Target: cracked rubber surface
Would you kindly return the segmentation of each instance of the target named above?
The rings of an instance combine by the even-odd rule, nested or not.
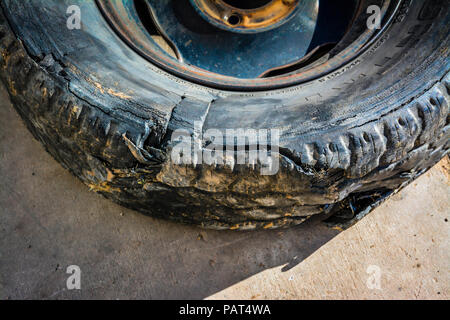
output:
[[[1,2],[5,14],[0,14],[0,59],[1,77],[6,84],[15,107],[33,134],[57,160],[92,189],[123,205],[157,217],[219,229],[235,229],[274,228],[299,224],[312,216],[335,214],[352,198],[354,203],[363,203],[369,195],[389,193],[421,174],[449,152],[449,94],[450,82],[448,57],[449,7],[447,1],[405,1],[392,26],[368,51],[346,66],[325,77],[291,88],[266,92],[227,92],[194,85],[167,74],[151,65],[124,45],[113,33],[91,1],[5,1]],[[242,165],[232,167],[200,165],[196,167],[174,165],[169,156],[172,146],[169,135],[179,127],[192,132],[194,121],[201,121],[204,131],[210,128],[280,129],[282,133],[280,145],[280,171],[274,176],[261,176],[258,168]],[[71,4],[79,4],[83,13],[83,29],[77,31],[65,29],[66,9]]]

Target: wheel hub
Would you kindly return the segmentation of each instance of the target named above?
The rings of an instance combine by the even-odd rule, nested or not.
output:
[[[237,78],[246,79],[258,78],[267,72],[280,66],[292,64],[304,57],[307,52],[314,34],[317,18],[318,0],[305,0],[292,2],[290,6],[284,5],[282,0],[275,0],[261,7],[250,9],[235,8],[222,0],[193,0],[189,1],[171,0],[147,0],[152,18],[161,34],[169,41],[179,57],[185,64],[197,67],[214,73]],[[285,12],[286,16],[283,20],[274,8],[282,8],[290,10]],[[240,21],[233,26],[229,21],[233,22],[233,16]],[[269,18],[277,16],[277,21]]]

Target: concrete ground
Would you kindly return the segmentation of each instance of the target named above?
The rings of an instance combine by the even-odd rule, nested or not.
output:
[[[154,219],[123,208],[91,192],[58,164],[28,132],[11,106],[4,87],[0,88],[0,299],[132,299],[136,298],[155,299],[175,298],[180,299],[315,299],[319,298],[356,299],[386,298],[427,299],[448,299],[450,284],[450,225],[448,221],[450,210],[449,160],[445,160],[351,228],[341,233],[319,224],[311,224],[281,231],[239,232],[224,232],[208,231]],[[81,290],[67,290],[67,268],[72,264],[81,268]]]

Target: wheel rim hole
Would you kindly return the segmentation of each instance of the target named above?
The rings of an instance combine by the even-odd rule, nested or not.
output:
[[[236,14],[232,14],[227,20],[230,25],[235,26],[240,24],[241,20],[240,16]]]

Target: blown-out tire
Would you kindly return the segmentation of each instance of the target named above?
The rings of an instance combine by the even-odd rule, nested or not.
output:
[[[214,89],[189,82],[168,74],[144,59],[124,44],[109,26],[93,1],[3,0],[0,16],[0,60],[1,76],[9,91],[13,104],[33,134],[59,162],[92,189],[123,205],[157,217],[219,229],[273,228],[299,224],[314,215],[337,212],[349,198],[356,203],[376,194],[386,193],[413,179],[439,161],[449,151],[449,96],[450,82],[448,57],[449,37],[449,1],[403,1],[399,12],[380,38],[356,59],[327,75],[289,88],[255,92],[239,92]],[[278,158],[280,166],[275,175],[260,175],[260,167],[249,165],[176,165],[170,155],[175,143],[169,138],[177,128],[192,131],[194,122],[201,122],[202,130],[236,128],[281,130]],[[67,6],[80,5],[83,15],[81,30],[66,29]]]

